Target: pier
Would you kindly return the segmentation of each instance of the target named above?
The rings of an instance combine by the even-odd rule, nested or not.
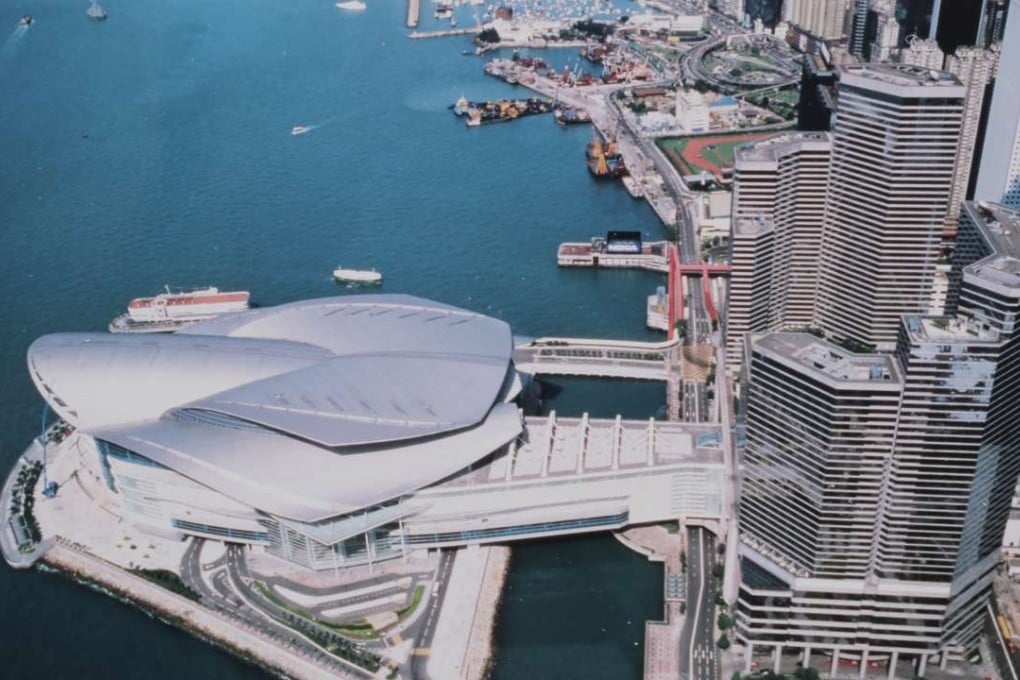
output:
[[[415,28],[419,25],[420,13],[420,0],[408,0],[406,24],[407,28]]]
[[[436,38],[456,36],[474,35],[481,30],[477,27],[469,27],[471,28],[452,29],[433,31],[415,31],[409,34],[410,39],[419,39]]]

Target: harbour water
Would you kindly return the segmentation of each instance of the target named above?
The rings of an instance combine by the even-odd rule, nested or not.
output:
[[[29,382],[24,356],[30,341],[47,332],[103,329],[133,296],[156,293],[164,284],[249,289],[260,304],[354,292],[331,282],[334,266],[374,267],[385,274],[384,292],[409,292],[507,319],[519,334],[657,338],[644,329],[644,298],[663,282],[656,274],[620,271],[560,271],[555,264],[556,245],[618,228],[638,229],[657,239],[663,233],[652,211],[617,184],[592,182],[583,163],[587,129],[557,127],[548,116],[470,131],[446,109],[462,92],[474,100],[524,94],[483,75],[479,59],[460,55],[467,39],[408,41],[403,3],[372,3],[364,13],[342,13],[325,0],[251,4],[242,0],[104,3],[110,20],[90,23],[80,7],[52,0],[15,0],[0,9],[0,250],[5,256],[0,275],[0,376],[0,464],[5,472],[38,430],[42,403]],[[536,677],[534,663],[569,663],[561,677],[623,678],[640,668],[640,622],[658,616],[658,569],[605,536],[521,547],[512,565],[507,601],[498,624],[496,678]],[[5,613],[3,677],[252,678],[257,671],[186,635],[59,577],[0,569],[0,609]],[[559,413],[652,416],[663,400],[658,386],[563,381],[553,404]],[[591,606],[622,648],[600,655]],[[549,622],[548,638],[536,639],[534,621]],[[36,20],[26,31],[15,27],[26,12]],[[316,126],[305,135],[290,136],[293,125]],[[596,594],[575,590],[590,583],[601,584]]]

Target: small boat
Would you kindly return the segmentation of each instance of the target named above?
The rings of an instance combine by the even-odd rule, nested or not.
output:
[[[31,15],[24,15],[19,21],[19,26],[29,26],[33,23],[33,19]]]
[[[453,107],[454,115],[461,116],[467,115],[471,107],[470,102],[462,95],[456,102]]]
[[[302,126],[298,125],[293,127],[292,126],[291,135],[296,136],[304,134],[311,130],[313,126]]]
[[[366,3],[361,0],[344,0],[344,1],[335,3],[335,6],[340,9],[351,11],[360,11],[365,10],[367,6]]]
[[[382,274],[373,269],[369,270],[348,269],[338,265],[332,274],[336,280],[349,283],[370,284],[380,283],[382,280]]]
[[[451,15],[450,18],[450,26],[454,28],[457,26],[457,21],[455,16]]]
[[[96,0],[92,0],[89,7],[86,11],[87,16],[91,19],[98,21],[106,20],[107,16],[105,10],[100,6]]]

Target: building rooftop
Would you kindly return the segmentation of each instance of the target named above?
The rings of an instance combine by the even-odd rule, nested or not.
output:
[[[921,343],[930,342],[949,343],[953,344],[962,342],[969,344],[989,342],[996,342],[999,336],[997,332],[966,317],[949,318],[935,317],[925,317],[914,315],[908,315],[903,317],[907,330],[913,341]]]
[[[898,96],[929,97],[963,97],[966,93],[966,89],[955,76],[947,72],[901,63],[871,63],[846,66],[842,68],[840,76],[841,83]]]
[[[979,277],[1005,288],[1014,289],[1020,293],[1020,212],[998,204],[987,202],[966,202],[963,209],[977,227],[992,250],[992,254],[963,268],[966,274]]]
[[[828,148],[831,144],[831,135],[827,132],[786,132],[759,141],[746,143],[736,148],[734,152],[734,160],[736,167],[750,163],[765,161],[772,163],[777,162],[780,156],[800,149],[823,150]]]
[[[514,439],[523,428],[515,405],[508,403],[517,385],[511,362],[512,338],[508,324],[488,316],[405,295],[351,295],[256,309],[203,321],[173,335],[75,333],[48,335],[34,341],[27,354],[33,381],[54,410],[82,432],[114,443],[260,510],[300,521],[313,521],[367,507],[424,487],[469,466]]]
[[[899,369],[892,357],[878,354],[856,354],[808,333],[790,332],[779,332],[754,337],[754,346],[807,368],[821,377],[827,378],[829,382],[846,383],[883,383],[898,384],[901,380]]]

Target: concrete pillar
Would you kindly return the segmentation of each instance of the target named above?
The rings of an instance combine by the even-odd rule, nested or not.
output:
[[[805,668],[809,667],[811,654],[811,647],[809,646],[804,649],[802,657],[802,664]]]
[[[776,646],[774,654],[773,671],[778,674],[780,671],[781,667],[782,643]]]
[[[940,656],[939,667],[941,670],[945,670],[948,662],[948,654],[946,649],[942,649],[940,652]]]
[[[921,654],[918,664],[917,675],[923,677],[926,671],[926,667],[928,658],[928,654]]]
[[[611,460],[611,468],[616,471],[619,467],[620,455],[622,444],[622,416],[617,414],[614,426]]]
[[[868,664],[868,649],[863,649],[861,656],[859,670],[859,678],[862,680],[866,679]]]
[[[580,475],[583,471],[587,445],[589,436],[589,416],[588,412],[583,412],[580,426],[581,430],[581,435],[579,442],[577,458],[576,473]]]
[[[655,422],[654,418],[650,418],[648,427],[647,448],[647,465],[651,467],[654,463],[655,431]]]
[[[744,672],[749,674],[752,670],[753,656],[754,649],[753,648],[753,643],[748,642],[746,646],[745,657]]]
[[[837,646],[833,651],[830,668],[830,676],[835,677],[837,673],[838,668],[839,656],[839,649]]]
[[[888,671],[887,680],[895,680],[896,667],[898,662],[898,652],[893,652],[890,659]]]

